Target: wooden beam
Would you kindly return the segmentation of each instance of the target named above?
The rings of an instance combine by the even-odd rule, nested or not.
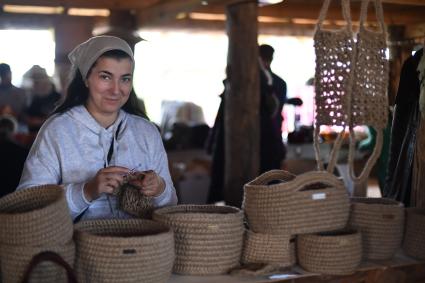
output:
[[[156,4],[162,0],[127,0],[123,1],[117,0],[35,0],[0,0],[0,5],[7,5],[5,4],[14,5],[43,6],[58,6],[80,8],[93,8],[116,9],[125,9],[129,10],[134,9],[144,9]]]

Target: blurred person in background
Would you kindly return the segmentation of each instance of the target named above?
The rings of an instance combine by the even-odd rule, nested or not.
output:
[[[16,87],[12,84],[12,74],[11,69],[9,65],[1,62],[0,67],[0,114],[4,114],[11,115],[20,120],[23,112],[27,105],[27,98],[24,90],[20,88]]]

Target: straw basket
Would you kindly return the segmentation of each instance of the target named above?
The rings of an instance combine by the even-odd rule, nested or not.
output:
[[[84,221],[75,225],[76,233],[76,269],[79,282],[103,282],[166,282],[171,274],[174,258],[174,240],[172,231],[165,225],[148,220],[135,219],[119,220],[112,219],[110,220],[104,220]]]
[[[407,214],[405,235],[404,239],[403,248],[407,255],[420,259],[425,259],[425,209],[415,208],[406,209]]]
[[[244,228],[243,223],[243,215],[242,211],[236,208],[228,206],[200,205],[180,205],[178,206],[162,208],[154,211],[153,216],[154,220],[170,225],[174,230],[175,239],[176,257],[173,270],[175,273],[184,274],[201,275],[224,274],[233,268],[238,266],[241,256],[243,241]]]
[[[343,182],[333,175],[326,172],[309,172],[295,177],[287,172],[279,170],[272,170],[258,177],[244,186],[244,198],[243,205],[250,229],[255,232],[266,234],[280,234],[291,235],[307,233],[311,233],[341,229],[345,227],[349,216],[349,201],[347,192],[344,187]],[[277,181],[282,183],[270,184]]]
[[[67,243],[72,239],[73,231],[73,224],[69,212],[63,189],[59,186],[55,185],[45,185],[15,192],[7,195],[0,199],[0,222],[2,227],[0,230],[0,243],[11,245],[24,245],[37,246],[61,244]]]
[[[335,232],[325,232],[317,234],[303,235],[299,235],[297,238],[297,249],[298,261],[301,266],[308,271],[329,274],[333,274],[337,275],[342,274],[349,274],[354,273],[361,261],[362,257],[362,249],[361,234],[356,231],[337,231]]]
[[[24,246],[2,245],[0,248],[0,255],[1,269],[3,282],[13,283],[16,282],[22,282],[24,273],[33,257],[41,252],[49,251],[54,252],[61,256],[68,264],[72,266],[74,262],[75,250],[75,245],[73,241],[71,241],[65,245],[45,246]],[[35,267],[31,274],[31,283],[47,283],[66,282],[66,272],[59,266],[51,262],[44,262]]]
[[[359,198],[351,198],[351,213],[349,223],[350,226],[361,231],[363,240],[363,258],[380,260],[392,258],[397,248],[399,248],[403,237],[404,219],[404,208],[403,204],[390,199],[380,198]]]
[[[295,246],[295,238],[291,239],[291,235],[277,235],[256,233],[252,231],[248,230],[245,234],[244,246],[243,250],[242,259],[242,263],[256,263],[277,264],[282,267],[286,266],[290,266],[296,263]]]

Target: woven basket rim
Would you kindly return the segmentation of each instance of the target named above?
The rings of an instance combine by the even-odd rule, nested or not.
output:
[[[425,208],[411,207],[405,209],[407,213],[416,215],[425,217]]]
[[[45,185],[41,185],[32,187],[14,192],[6,195],[0,199],[0,218],[2,214],[3,215],[9,217],[24,217],[27,215],[31,215],[35,213],[43,210],[47,208],[60,202],[63,195],[64,195],[64,191],[60,185],[52,184],[47,184]],[[42,190],[51,191],[57,194],[54,200],[50,203],[44,204],[43,206],[23,212],[13,212],[3,211],[3,207],[10,207],[10,200],[16,198],[16,196],[24,195],[29,195],[41,192],[38,190]]]
[[[144,219],[98,219],[96,220],[89,220],[80,222],[74,225],[75,233],[77,237],[83,237],[87,239],[93,240],[98,239],[107,241],[111,243],[114,242],[122,243],[126,241],[137,241],[141,239],[146,239],[155,238],[162,235],[166,235],[173,232],[169,226],[163,223],[157,222],[152,220]],[[115,223],[124,222],[132,222],[139,223],[140,227],[135,228],[140,230],[141,233],[129,236],[111,235],[112,234],[104,235],[100,232],[99,233],[83,230],[85,229],[84,224],[89,223],[87,222],[93,223],[97,222],[101,225],[110,226]],[[143,234],[144,229],[148,229],[147,224],[150,228],[154,227],[160,230],[152,233]]]
[[[350,203],[356,205],[370,205],[386,207],[398,207],[403,208],[404,204],[398,201],[392,199],[386,198],[382,198],[362,197],[351,197],[350,199]]]
[[[242,214],[243,212],[238,208],[231,206],[206,205],[197,205],[191,204],[189,205],[182,205],[170,206],[156,209],[153,213],[159,216],[169,217],[171,218],[175,217],[184,216],[188,218],[198,218],[200,217],[204,218],[210,216],[216,218],[218,214],[228,217],[234,215]]]

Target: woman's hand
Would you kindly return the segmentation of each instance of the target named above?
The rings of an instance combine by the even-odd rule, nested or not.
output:
[[[129,172],[128,168],[117,166],[111,166],[99,170],[93,179],[87,182],[84,187],[84,194],[87,200],[90,201],[97,199],[102,193],[106,193],[110,194],[123,183],[124,175]]]
[[[152,197],[156,197],[160,195],[165,189],[165,182],[162,177],[161,177],[155,172],[151,170],[147,171],[134,173],[136,177],[134,179],[130,180],[130,184],[137,187],[143,195]]]

